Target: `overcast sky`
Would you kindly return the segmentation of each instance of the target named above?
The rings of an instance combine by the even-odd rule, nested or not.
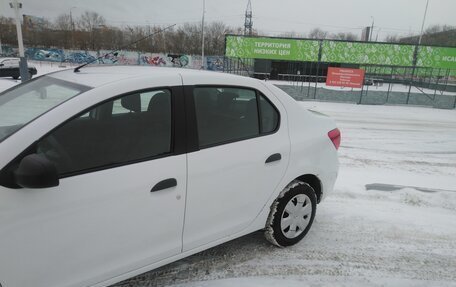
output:
[[[411,33],[418,34],[421,27],[426,0],[252,0],[254,28],[266,34],[273,35],[289,32],[295,32],[299,34],[307,33],[313,28],[318,27],[331,32],[352,32],[360,36],[362,26],[369,26],[374,18],[374,37],[379,31],[379,40],[389,34],[396,34],[405,35]],[[203,0],[130,0],[126,1],[114,0],[22,0],[23,6],[22,13],[42,17],[53,19],[61,13],[69,13],[71,7],[73,15],[77,16],[86,10],[96,11],[105,17],[109,25],[160,25],[201,21]],[[222,21],[231,26],[236,27],[243,26],[244,20],[244,15],[248,0],[206,0],[206,21]],[[425,27],[434,24],[444,24],[456,26],[456,0],[430,0],[429,8]],[[13,12],[7,4],[12,0],[0,0],[0,15],[13,16]]]

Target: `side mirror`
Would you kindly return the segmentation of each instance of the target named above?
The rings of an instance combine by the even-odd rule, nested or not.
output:
[[[59,180],[58,176],[57,169],[54,164],[44,157],[37,154],[32,154],[23,158],[20,163],[18,168],[14,173],[16,184],[22,187],[27,188],[43,188],[54,187],[59,185]]]
[[[0,63],[0,67],[4,66],[4,64],[2,63]]]

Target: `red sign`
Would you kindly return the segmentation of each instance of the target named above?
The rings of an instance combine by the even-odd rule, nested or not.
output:
[[[350,88],[361,88],[363,84],[365,71],[361,69],[340,68],[330,67],[329,66],[326,81],[326,85],[329,86],[352,87]]]

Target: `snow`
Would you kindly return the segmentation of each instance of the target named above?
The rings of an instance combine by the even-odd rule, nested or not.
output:
[[[315,221],[307,236],[297,245],[287,248],[278,248],[265,241],[262,232],[256,232],[120,283],[115,286],[141,286],[218,287],[237,286],[241,287],[282,286],[456,286],[456,110],[446,110],[416,107],[396,106],[374,106],[318,102],[300,102],[303,106],[325,113],[335,118],[342,133],[342,144],[339,151],[341,164],[339,176],[334,191],[318,206]],[[36,65],[40,74],[60,69],[57,64]],[[366,189],[367,184],[393,185],[392,191]],[[19,82],[0,78],[0,91]],[[412,187],[425,188],[432,192],[424,192]],[[396,185],[406,187],[396,191]]]
[[[286,248],[278,248],[268,243],[259,231],[123,282],[116,286],[240,287],[297,286],[456,286],[456,111],[404,106],[374,106],[317,102],[300,102],[304,106],[325,113],[335,118],[342,133],[342,144],[339,150],[341,166],[339,177],[333,192],[318,206],[315,221],[307,236],[297,245]],[[374,183],[406,186],[402,189],[392,191],[366,190],[365,185]],[[412,187],[428,188],[432,192],[419,191]]]
[[[376,91],[387,92],[389,88],[393,92],[403,92],[408,93],[409,89],[409,85],[405,85],[396,83],[390,85],[390,87],[388,83],[384,83],[380,86],[373,85],[369,86],[364,86],[364,90],[368,89],[368,91],[374,92]],[[301,87],[301,84],[305,89],[310,85],[311,89],[315,87],[315,82],[295,82],[289,81],[269,80],[268,82],[275,85],[279,85],[296,86]],[[327,86],[326,83],[317,83],[317,87],[329,90],[344,91],[361,91],[361,88],[354,88],[331,86]],[[424,93],[430,95],[434,95],[435,91],[434,89],[418,88],[412,85],[411,93],[415,93],[419,94]],[[444,91],[437,91],[436,94],[451,95],[456,95],[456,92]]]

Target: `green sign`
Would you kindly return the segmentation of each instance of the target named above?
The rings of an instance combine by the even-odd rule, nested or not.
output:
[[[414,46],[406,45],[389,44],[367,43],[350,42],[328,41],[323,42],[322,56],[321,61],[324,62],[343,63],[364,64],[386,65],[403,66],[412,66],[413,62]]]
[[[425,47],[421,47],[418,53],[417,66],[422,67],[428,67],[448,69],[456,69],[456,48],[431,47],[427,46]]]
[[[306,40],[284,39],[276,38],[254,37],[232,36],[227,35],[226,38],[226,47],[225,56],[230,57],[261,59],[297,61],[318,61],[319,45],[319,40]]]

